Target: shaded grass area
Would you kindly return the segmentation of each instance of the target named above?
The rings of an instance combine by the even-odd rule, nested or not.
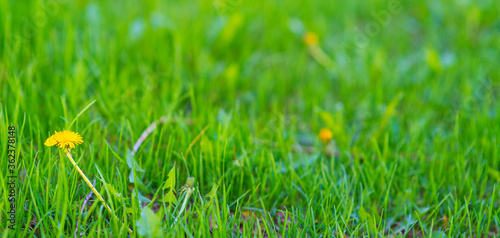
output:
[[[213,236],[251,236],[328,237],[346,235],[350,237],[497,236],[499,231],[500,127],[498,98],[500,89],[500,37],[499,3],[495,1],[462,2],[406,1],[295,2],[291,1],[123,1],[119,3],[99,1],[18,1],[0,0],[0,131],[2,159],[7,153],[8,126],[16,125],[18,178],[15,231],[8,229],[7,158],[0,161],[2,236],[73,237],[77,219],[80,233],[90,236],[125,236],[130,226],[136,235],[182,237]],[[71,129],[83,135],[84,143],[73,151],[73,157],[121,220],[116,222],[95,197],[80,211],[90,189],[62,153],[44,146],[43,142],[54,132],[67,128],[77,118]],[[159,201],[171,188],[163,189],[174,166],[177,204]],[[180,190],[189,176],[195,179],[195,191],[180,213],[186,192]],[[157,126],[132,156],[133,146],[144,131],[156,120]],[[321,128],[331,129],[334,140],[324,146],[316,137]],[[311,31],[320,39],[317,46],[305,45],[301,35]],[[317,47],[332,61],[332,66],[316,57]],[[80,114],[94,100],[94,104]]]

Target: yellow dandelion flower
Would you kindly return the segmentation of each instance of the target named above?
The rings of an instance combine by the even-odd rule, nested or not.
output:
[[[53,146],[57,146],[61,148],[62,149],[68,149],[75,148],[75,145],[83,144],[83,140],[81,136],[77,133],[67,130],[64,131],[58,132],[57,131],[45,141],[44,145],[49,146],[47,147]]]
[[[325,128],[323,130],[322,128],[319,134],[319,138],[322,142],[326,144],[327,143],[331,141],[333,137],[333,135],[331,131],[329,129]]]
[[[308,32],[303,35],[303,40],[306,45],[310,46],[317,45],[319,41],[317,34],[310,32]]]
[[[65,131],[57,132],[57,131],[45,141],[44,145],[49,147],[53,146],[57,146],[62,149],[63,149],[66,155],[73,165],[77,170],[90,188],[97,197],[104,205],[109,212],[113,215],[116,220],[120,220],[119,219],[110,207],[106,203],[104,199],[100,194],[95,188],[94,186],[79,167],[73,158],[70,149],[75,148],[75,145],[83,144],[83,140],[82,136],[77,133],[67,130],[63,130]],[[129,233],[133,235],[133,230],[129,228]]]

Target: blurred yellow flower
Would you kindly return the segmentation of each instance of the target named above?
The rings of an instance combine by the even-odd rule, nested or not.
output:
[[[333,135],[331,131],[329,129],[325,128],[323,130],[322,128],[319,134],[319,138],[322,142],[326,144],[327,143],[331,141],[333,137]]]
[[[83,144],[83,140],[81,136],[77,133],[67,130],[64,131],[58,132],[57,131],[45,141],[44,145],[49,146],[47,147],[53,146],[57,146],[61,148],[62,149],[66,149],[75,148],[75,145]]]
[[[308,32],[303,35],[303,40],[306,45],[310,46],[317,45],[319,41],[317,34],[310,32]]]
[[[439,72],[442,70],[442,66],[440,57],[438,52],[432,48],[427,48],[425,52],[426,60],[429,67],[431,69],[435,72]]]

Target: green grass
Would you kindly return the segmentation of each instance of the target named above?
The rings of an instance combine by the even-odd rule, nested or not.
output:
[[[136,1],[0,0],[0,214],[2,237],[73,237],[77,219],[80,233],[88,237],[126,237],[128,228],[134,231],[130,236],[200,237],[338,237],[344,234],[350,237],[478,237],[499,236],[500,218],[500,69],[500,2],[492,0],[476,1],[395,1],[396,6],[387,1],[222,1]],[[72,151],[73,157],[117,215],[117,222],[94,195],[79,213],[90,189],[63,153],[42,144],[52,133],[68,128],[74,119],[71,129],[83,135],[84,143]],[[15,229],[9,229],[8,146],[8,126],[16,126],[17,184]],[[317,33],[321,49],[327,56],[326,63],[303,43],[301,35],[307,31]],[[163,116],[165,120],[147,137],[133,157],[130,152],[143,131]],[[181,189],[189,176],[195,179],[193,194],[178,218],[187,191]],[[324,147],[317,136],[322,127],[333,131],[333,141]],[[173,177],[177,203],[168,203],[170,189]],[[379,22],[382,11],[389,20]]]

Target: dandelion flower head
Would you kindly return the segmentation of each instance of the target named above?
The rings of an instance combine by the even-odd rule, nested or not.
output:
[[[49,146],[47,147],[53,146],[57,146],[62,149],[70,149],[75,148],[75,145],[78,145],[83,143],[83,141],[82,136],[77,133],[67,130],[59,132],[57,132],[57,131],[45,141],[44,145]]]
[[[303,40],[306,45],[310,46],[317,45],[319,41],[317,34],[310,32],[308,32],[303,35]]]
[[[319,138],[323,143],[327,143],[331,141],[333,137],[333,136],[332,132],[328,129],[324,128],[325,129],[321,129],[321,131],[319,133]]]

